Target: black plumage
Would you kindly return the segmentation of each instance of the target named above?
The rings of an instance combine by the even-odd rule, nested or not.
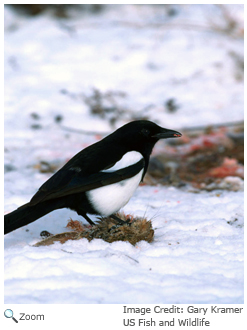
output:
[[[37,192],[28,203],[20,207],[16,210],[6,215],[4,219],[5,234],[30,223],[50,212],[57,209],[64,208],[72,209],[85,218],[90,224],[94,224],[86,214],[93,214],[116,217],[113,213],[126,204],[139,183],[143,178],[147,170],[150,155],[155,144],[160,139],[174,137],[180,137],[181,133],[161,127],[152,122],[140,120],[131,122],[123,126],[100,141],[84,149],[77,154],[70,160],[57,172],[41,186]]]

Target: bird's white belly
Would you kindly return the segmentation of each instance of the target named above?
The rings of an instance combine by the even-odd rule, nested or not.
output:
[[[108,216],[118,211],[125,205],[126,205],[138,186],[141,180],[143,172],[143,168],[138,174],[131,178],[106,186],[91,190],[87,192],[87,196],[89,200],[95,209],[98,213],[104,216]]]

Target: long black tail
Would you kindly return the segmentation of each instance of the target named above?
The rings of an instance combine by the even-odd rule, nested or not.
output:
[[[58,209],[64,207],[64,206],[59,203],[54,202],[54,200],[50,200],[34,205],[30,205],[30,203],[28,203],[20,207],[14,211],[4,216],[4,234],[6,234],[12,231],[28,224],[47,214],[56,209]]]

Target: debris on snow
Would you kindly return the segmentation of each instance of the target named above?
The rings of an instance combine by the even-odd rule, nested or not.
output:
[[[59,234],[53,235],[35,244],[34,246],[43,246],[50,245],[58,241],[63,244],[68,240],[78,240],[84,238],[88,239],[90,241],[93,239],[102,239],[107,242],[111,243],[117,241],[127,241],[134,245],[138,242],[144,240],[150,243],[153,241],[154,232],[151,221],[142,218],[130,216],[123,213],[118,213],[117,216],[121,219],[128,222],[123,225],[119,225],[117,221],[109,217],[103,218],[94,226],[84,226],[78,221],[70,220],[67,226],[76,230],[72,232],[67,232]]]

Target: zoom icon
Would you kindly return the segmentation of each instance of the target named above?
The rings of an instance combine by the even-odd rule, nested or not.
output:
[[[17,323],[19,322],[14,318],[13,313],[14,312],[10,309],[6,309],[4,312],[5,317],[7,318],[11,318]]]

